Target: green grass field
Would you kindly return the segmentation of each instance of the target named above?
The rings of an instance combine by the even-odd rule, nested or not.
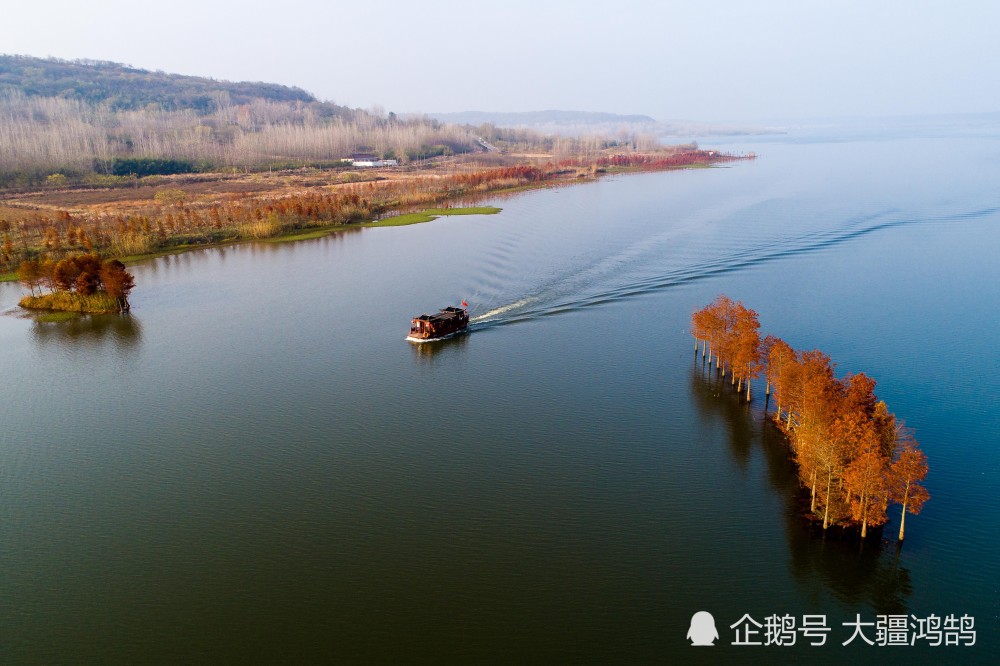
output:
[[[428,222],[443,216],[470,215],[481,215],[496,214],[502,210],[498,207],[484,206],[482,207],[447,208],[432,208],[418,212],[399,215],[357,225],[364,227],[382,227],[403,226]]]

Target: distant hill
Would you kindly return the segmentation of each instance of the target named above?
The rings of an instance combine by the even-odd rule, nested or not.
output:
[[[13,89],[32,97],[57,97],[80,100],[92,104],[106,103],[114,110],[143,109],[153,105],[165,111],[191,109],[203,114],[211,113],[223,103],[244,104],[256,99],[280,102],[318,102],[312,94],[298,88],[269,83],[219,81],[207,78],[148,71],[113,62],[86,60],[71,61],[15,55],[0,55],[0,89]],[[348,111],[342,107],[331,106],[328,111]]]
[[[298,168],[307,165],[325,168],[342,166],[341,158],[362,150],[404,162],[481,150],[469,130],[424,118],[404,119],[321,101],[302,89],[269,83],[233,82],[143,70],[116,63],[87,60],[69,61],[0,54],[0,188],[67,184],[119,184],[113,179],[238,169]]]
[[[655,119],[649,116],[636,114],[628,115],[600,112],[569,111],[563,110],[545,110],[543,111],[517,112],[491,112],[473,111],[450,113],[434,113],[426,114],[442,122],[469,125],[479,125],[489,123],[500,126],[513,127],[528,127],[554,125],[573,125],[632,124],[655,123]]]
[[[153,72],[107,61],[46,59],[19,55],[0,55],[0,188],[58,187],[64,184],[120,185],[117,179],[237,169],[242,170],[341,166],[341,159],[356,152],[369,152],[404,163],[483,150],[488,145],[490,151],[569,154],[592,153],[614,146],[655,147],[669,129],[648,116],[572,111],[442,114],[408,117],[353,109],[322,101],[300,88],[268,83],[218,81],[210,78]]]
[[[490,112],[474,111],[451,113],[430,113],[426,116],[442,122],[479,127],[490,124],[496,127],[530,130],[543,134],[567,137],[584,136],[620,137],[626,135],[687,138],[698,136],[727,136],[750,135],[780,131],[770,127],[736,124],[709,123],[686,120],[659,121],[647,115],[555,110],[524,112]]]

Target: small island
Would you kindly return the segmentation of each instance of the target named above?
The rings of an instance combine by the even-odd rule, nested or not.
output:
[[[32,292],[21,299],[20,305],[26,309],[55,311],[86,314],[103,314],[126,313],[130,308],[128,296],[134,286],[134,277],[118,259],[101,260],[99,255],[91,253],[65,257],[58,261],[33,259],[22,262],[18,270],[18,280]]]

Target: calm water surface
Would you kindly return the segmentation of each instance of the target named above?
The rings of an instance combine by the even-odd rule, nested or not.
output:
[[[444,219],[418,226],[363,230],[295,244],[246,246],[189,253],[137,266],[133,315],[48,325],[17,316],[18,285],[0,285],[0,500],[0,663],[415,662],[773,663],[804,657],[823,663],[992,663],[1000,657],[998,592],[1000,419],[997,401],[1000,283],[1000,129],[987,125],[918,132],[801,132],[723,148],[758,151],[760,159],[717,169],[629,176],[505,199],[501,215]],[[817,536],[802,520],[798,486],[781,437],[763,420],[763,390],[750,409],[720,387],[693,357],[688,316],[722,291],[759,311],[763,330],[831,355],[841,373],[865,371],[878,380],[878,393],[915,432],[929,458],[931,500],[921,515],[908,519],[905,547],[894,545],[898,516],[866,542]],[[851,637],[843,622],[901,613],[975,616],[975,647],[871,647]],[[769,615],[825,614],[832,632],[824,647],[735,647],[730,627],[746,613],[761,623]],[[462,300],[472,303],[473,333],[444,343],[417,347],[403,341],[410,316]],[[723,637],[712,650],[689,648],[685,635],[693,612],[712,612]]]

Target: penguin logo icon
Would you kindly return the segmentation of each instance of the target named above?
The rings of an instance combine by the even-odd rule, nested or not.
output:
[[[711,613],[704,611],[699,611],[692,616],[689,630],[686,637],[691,640],[693,646],[714,646],[714,641],[718,639],[719,635],[715,625],[715,620]]]

